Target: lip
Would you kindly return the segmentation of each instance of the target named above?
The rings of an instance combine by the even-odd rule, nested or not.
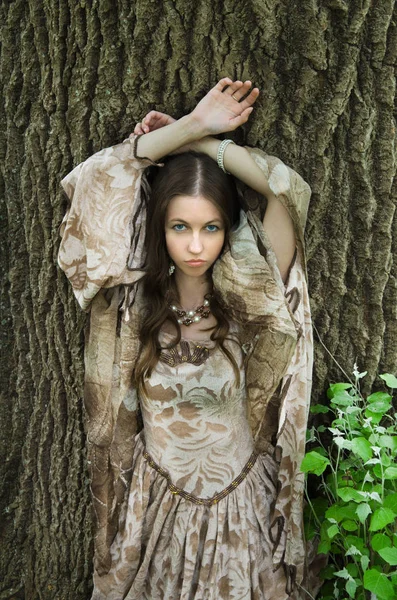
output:
[[[204,264],[205,264],[206,261],[202,260],[191,260],[189,261],[185,261],[187,265],[194,267],[198,267]]]

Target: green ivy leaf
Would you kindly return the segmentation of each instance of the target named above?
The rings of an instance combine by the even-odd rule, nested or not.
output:
[[[389,466],[391,467],[386,468],[384,472],[384,478],[387,479],[392,480],[397,479],[397,467],[393,467]]]
[[[368,569],[364,574],[364,588],[372,592],[380,600],[392,600],[395,598],[394,594],[394,590],[393,586],[386,576],[375,569]]]
[[[347,549],[354,545],[363,555],[366,551],[364,544],[364,540],[363,539],[353,535],[347,535],[343,541],[345,549]]]
[[[354,598],[357,587],[357,585],[354,579],[352,578],[346,582],[346,586],[345,587],[347,592],[351,598]]]
[[[325,516],[328,520],[335,520],[338,522],[342,520],[343,519],[343,515],[340,511],[340,507],[336,505],[333,505],[326,511]]]
[[[365,412],[365,416],[367,419],[371,419],[371,422],[376,425],[380,423],[381,420],[383,415],[381,413],[377,413],[373,412],[368,409],[366,409]]]
[[[374,481],[374,479],[368,470],[365,474],[363,481],[363,483],[370,482],[368,483],[373,483]]]
[[[357,506],[356,513],[361,523],[365,522],[368,515],[372,513],[372,511],[369,505],[365,503],[362,503]]]
[[[370,461],[367,461],[366,465],[369,464],[375,464],[374,468],[373,469],[373,473],[378,479],[382,479],[383,473],[382,474],[382,469],[380,465],[380,459],[371,459]],[[371,461],[375,461],[376,460],[378,464],[372,463],[371,462]]]
[[[355,521],[349,520],[344,520],[346,521],[342,521],[341,525],[345,530],[350,531],[354,531],[358,529],[358,525]]]
[[[369,530],[372,531],[377,531],[383,528],[387,525],[395,521],[395,515],[393,511],[389,508],[381,507],[374,512],[371,518]]]
[[[339,532],[339,528],[336,524],[333,525],[327,529],[328,537],[331,539],[336,536]]]
[[[391,406],[391,402],[384,399],[382,399],[371,403],[368,408],[371,413],[378,413],[385,414],[390,410]],[[389,398],[391,399],[390,395]]]
[[[331,400],[331,404],[333,405],[340,406],[348,406],[352,405],[353,400],[351,396],[346,392],[339,392],[333,396]]]
[[[358,491],[350,487],[349,487],[338,488],[337,493],[338,495],[343,501],[348,502],[352,500],[355,502],[361,503],[365,497],[365,493],[361,492]]]
[[[378,443],[380,447],[389,449],[393,452],[397,452],[397,436],[385,435],[381,435],[379,438]]]
[[[363,437],[359,437],[352,440],[352,451],[361,458],[366,461],[372,458],[373,452],[371,448],[371,445],[367,439]]]
[[[383,451],[381,454],[381,464],[385,467],[390,467],[392,463],[392,458],[387,454]],[[390,480],[390,477],[389,478]]]
[[[354,578],[358,576],[358,569],[357,565],[353,563],[350,563],[346,565],[346,568],[350,575],[350,576]]]
[[[352,449],[352,442],[349,440],[345,439],[341,436],[337,436],[339,437],[335,437],[333,441],[339,448],[350,450]],[[331,428],[329,428],[330,430],[331,432]]]
[[[341,440],[342,439],[346,439],[343,436],[343,431],[337,428],[333,427],[329,427],[328,430],[335,436],[339,436]],[[345,422],[341,424],[344,428]],[[332,423],[335,424],[335,421]]]
[[[330,463],[329,459],[314,451],[310,451],[312,452],[307,453],[303,459],[302,463],[300,468],[303,473],[313,473],[319,476],[322,474]]]
[[[360,411],[363,410],[359,407],[353,406],[348,406],[346,409],[346,414],[349,415],[355,415],[362,412]],[[352,420],[353,422],[357,423],[357,420]]]
[[[362,554],[360,550],[353,545],[354,546],[350,546],[350,548],[346,551],[345,556],[354,556],[356,555],[361,556]]]
[[[332,522],[334,521],[339,522],[345,519],[355,520],[356,516],[356,503],[350,502],[349,504],[341,506],[335,505],[331,506],[326,512],[325,515],[328,520]]]
[[[328,455],[327,451],[323,447],[319,446],[315,446],[317,447],[312,448],[312,451],[314,451],[321,455],[322,456],[327,457]]]
[[[328,554],[330,550],[331,546],[331,542],[325,540],[321,542],[318,547],[318,553],[321,554]]]
[[[371,404],[372,403],[377,401],[384,400],[390,402],[392,398],[390,395],[384,392],[376,392],[367,397],[367,402]]]
[[[396,389],[397,387],[397,378],[392,374],[382,374],[381,376],[380,374],[380,378],[384,380],[387,386],[393,389]]]
[[[386,496],[383,503],[383,506],[392,510],[397,517],[397,493],[393,493]]]
[[[343,471],[344,472],[351,469],[352,467],[355,468],[356,466],[356,458],[354,457],[350,457],[348,458],[340,461],[339,464],[339,470]]]
[[[368,556],[364,555],[365,556],[361,556],[360,560],[363,572],[364,572],[367,570],[370,560]]]
[[[378,551],[378,552],[383,559],[389,564],[393,566],[397,566],[397,548],[393,547],[394,548],[384,548]]]
[[[327,391],[327,395],[329,399],[332,399],[335,394],[342,391],[347,390],[352,388],[352,384],[342,383],[335,383],[337,384],[332,384],[330,385],[328,390]]]
[[[391,539],[386,535],[381,533],[377,533],[372,537],[371,542],[372,549],[378,552],[383,549],[385,548],[389,548],[392,546]]]
[[[380,504],[383,504],[382,500],[378,492],[378,491],[374,491],[370,492],[367,492],[369,498],[373,500],[374,500]],[[378,485],[375,485],[373,489],[375,490],[380,487],[380,488],[382,487]],[[381,489],[379,491],[382,491]]]
[[[343,569],[334,573],[335,576],[345,579],[349,579],[351,577],[349,573],[346,568],[343,568]]]

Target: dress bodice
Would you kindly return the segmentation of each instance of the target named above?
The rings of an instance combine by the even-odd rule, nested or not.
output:
[[[240,381],[238,385],[233,366],[222,350],[211,341],[182,340],[173,350],[163,350],[162,357],[146,384],[146,392],[140,399],[145,434],[145,443],[147,451],[155,462],[168,472],[174,484],[190,493],[204,498],[212,496],[227,486],[242,470],[253,450],[253,442],[247,416],[247,408],[242,350],[234,333],[224,344],[233,353],[240,373]],[[168,334],[162,334],[160,342],[166,346],[173,338]]]

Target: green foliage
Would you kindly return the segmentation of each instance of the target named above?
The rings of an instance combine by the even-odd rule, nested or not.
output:
[[[377,391],[365,399],[360,392],[360,380],[367,373],[359,373],[355,367],[355,383],[338,383],[330,385],[327,394],[331,406],[316,405],[311,412],[315,414],[330,414],[333,418],[331,426],[309,430],[308,441],[319,444],[305,456],[301,466],[303,472],[318,477],[317,491],[320,495],[314,499],[307,493],[308,507],[305,520],[307,540],[318,536],[318,552],[329,554],[329,563],[322,573],[324,583],[318,596],[319,600],[328,600],[335,598],[342,600],[393,600],[397,597],[397,418],[392,403],[392,393],[397,387],[397,378],[390,374],[379,375],[391,390],[391,394]],[[319,434],[327,430],[333,435],[329,449],[325,447]]]

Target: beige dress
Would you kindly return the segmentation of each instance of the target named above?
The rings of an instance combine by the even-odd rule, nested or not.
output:
[[[140,399],[144,428],[137,436],[132,468],[132,480],[127,499],[121,513],[118,533],[111,547],[112,566],[108,574],[100,576],[95,572],[93,600],[252,600],[283,600],[286,596],[283,568],[273,571],[272,552],[273,545],[269,537],[271,504],[275,496],[277,465],[269,454],[256,455],[247,415],[243,355],[237,338],[234,334],[227,344],[237,361],[240,371],[240,383],[238,387],[232,365],[223,352],[210,341],[182,340],[175,349],[163,351],[161,358],[148,383],[146,393]],[[164,333],[161,341],[165,346],[172,338]]]
[[[164,595],[173,598],[172,585],[182,597],[194,597],[202,599],[213,597],[285,598],[284,588],[291,594],[294,587],[300,595],[308,563],[302,523],[304,478],[299,468],[305,451],[306,429],[312,374],[313,346],[309,301],[305,272],[304,231],[311,189],[304,180],[277,158],[247,146],[247,150],[294,221],[298,251],[287,282],[284,287],[271,245],[261,224],[266,208],[264,198],[237,181],[244,204],[239,227],[230,234],[230,242],[214,265],[212,276],[214,285],[233,320],[241,324],[244,348],[253,340],[245,371],[248,420],[257,451],[261,454],[243,481],[216,504],[197,504],[183,494],[172,494],[166,477],[143,457],[143,436],[137,437],[141,424],[132,376],[140,350],[139,329],[141,318],[138,283],[144,274],[147,196],[150,192],[145,171],[151,161],[139,157],[136,137],[92,155],[63,179],[62,186],[70,202],[60,228],[61,242],[57,262],[69,279],[80,307],[90,313],[84,352],[85,371],[84,400],[86,412],[88,462],[95,524],[94,546],[95,598],[127,597],[132,598],[161,597],[161,587],[169,586]],[[200,412],[211,412],[209,399],[221,396],[222,386],[201,386],[200,373],[206,378],[218,360],[214,352],[205,363],[194,365],[203,400]],[[216,490],[226,489],[249,453],[248,436],[241,442],[239,433],[238,442],[245,454],[237,464],[232,453],[221,465],[231,473]],[[161,422],[155,445],[150,448],[158,460],[169,459],[172,454],[161,449],[170,432]],[[173,469],[173,484],[186,477],[188,491],[196,467],[192,454],[191,473],[175,471],[176,462],[161,467],[165,470]],[[275,436],[277,448],[277,494],[272,487],[274,462],[264,453],[272,452]],[[167,386],[185,403],[186,378]],[[211,472],[201,478],[201,498],[209,497]],[[229,431],[236,417],[225,408],[223,423]],[[191,364],[169,368],[169,378]],[[172,543],[182,544],[187,540],[182,552],[171,552]],[[177,569],[169,558],[184,557]],[[187,428],[193,424],[186,417],[178,420]],[[191,446],[179,446],[182,458]],[[176,412],[175,398],[166,408]],[[272,537],[272,552],[268,552],[268,535]],[[224,367],[217,367],[222,374],[228,364],[222,356]],[[219,439],[213,430],[208,442]],[[285,570],[284,587],[278,584]],[[130,492],[129,508],[126,512],[126,497]],[[115,558],[118,552],[123,557],[119,564]],[[186,433],[183,442],[192,441]],[[151,425],[145,423],[147,436]],[[269,531],[269,513],[273,524]],[[170,430],[175,441],[177,432]]]

